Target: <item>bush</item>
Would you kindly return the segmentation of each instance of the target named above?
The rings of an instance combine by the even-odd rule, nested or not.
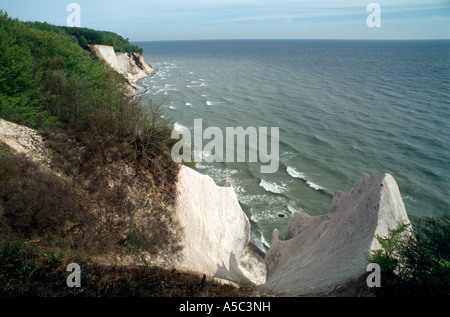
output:
[[[402,264],[399,275],[405,280],[414,285],[418,292],[422,293],[440,295],[450,295],[450,216],[445,215],[438,218],[429,217],[420,220],[414,228],[414,235],[402,243],[399,251],[402,257]]]
[[[367,260],[372,263],[376,263],[380,265],[381,271],[385,273],[393,273],[397,267],[399,262],[399,254],[398,254],[401,244],[405,238],[409,224],[401,223],[394,229],[390,228],[387,236],[383,237],[377,234],[375,237],[381,246],[381,249],[374,250],[368,255]]]
[[[82,198],[73,185],[51,174],[43,172],[37,164],[30,162],[24,156],[2,155],[0,162],[0,202],[3,212],[0,218],[3,224],[8,226],[12,231],[28,238],[50,235],[59,234],[66,230],[65,225],[70,223],[74,226],[81,222],[81,216],[86,213]]]
[[[419,220],[412,229],[407,231],[408,226],[402,223],[397,228],[390,230],[387,237],[375,236],[383,248],[372,251],[366,259],[370,262],[380,264],[381,271],[388,277],[396,281],[387,283],[395,289],[388,290],[382,288],[381,293],[398,296],[406,295],[417,296],[450,296],[450,216],[445,215],[437,218],[427,217]]]

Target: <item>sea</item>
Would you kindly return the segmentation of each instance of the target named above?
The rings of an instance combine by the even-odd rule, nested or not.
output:
[[[396,179],[408,214],[412,221],[429,216],[439,216],[450,212],[450,40],[399,41],[333,40],[203,40],[198,41],[156,41],[132,43],[144,48],[144,59],[159,71],[142,81],[149,88],[142,100],[144,106],[160,105],[163,119],[176,128],[187,127],[194,134],[194,119],[202,119],[203,128],[216,127],[225,133],[227,127],[279,128],[279,167],[275,173],[261,173],[261,166],[269,164],[258,161],[230,162],[217,162],[208,163],[204,160],[196,164],[196,170],[213,178],[217,185],[222,186],[227,182],[232,184],[241,205],[251,222],[253,241],[262,248],[270,246],[273,229],[277,228],[283,237],[288,222],[294,211],[315,215],[327,214],[335,191],[348,191],[363,174],[375,175],[389,173]],[[193,153],[194,157],[206,157],[209,153]],[[266,139],[270,145],[270,132]]]

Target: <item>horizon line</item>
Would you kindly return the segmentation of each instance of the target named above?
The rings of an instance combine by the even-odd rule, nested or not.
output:
[[[196,41],[450,41],[450,38],[387,38],[374,39],[364,38],[327,38],[247,38],[243,39],[237,38],[226,38],[222,39],[218,38],[216,39],[171,39],[163,40],[165,39],[143,40],[129,40],[130,43],[135,42],[157,42]]]

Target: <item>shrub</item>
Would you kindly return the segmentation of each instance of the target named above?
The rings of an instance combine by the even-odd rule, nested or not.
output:
[[[68,182],[64,182],[59,178],[48,173],[42,172],[38,165],[31,162],[22,156],[8,155],[3,155],[0,161],[0,202],[3,212],[1,216],[3,222],[7,225],[15,232],[29,238],[36,235],[61,234],[65,224],[69,221],[75,224],[85,209],[83,206],[81,197],[75,188]]]
[[[391,227],[388,231],[388,235],[384,237],[377,234],[375,237],[381,246],[381,249],[374,250],[368,255],[367,260],[372,263],[376,263],[380,265],[381,271],[385,273],[393,273],[397,267],[399,262],[399,256],[398,252],[400,247],[400,245],[405,237],[405,234],[410,224],[399,223],[397,228],[392,229]]]
[[[402,243],[399,251],[402,257],[402,263],[399,274],[404,280],[409,282],[414,285],[418,292],[430,295],[443,295],[448,296],[450,293],[450,216],[445,215],[438,218],[429,217],[419,220],[414,229],[414,235]]]
[[[389,235],[385,237],[376,236],[382,248],[378,250],[374,250],[368,255],[367,261],[379,264],[382,272],[387,273],[388,278],[392,278],[397,281],[393,283],[388,283],[395,289],[387,291],[386,288],[382,288],[382,293],[396,296],[400,295],[425,296],[448,296],[450,293],[450,216],[446,215],[439,217],[427,217],[420,220],[416,223],[408,234],[406,234],[408,226],[402,223],[397,228],[389,230]]]

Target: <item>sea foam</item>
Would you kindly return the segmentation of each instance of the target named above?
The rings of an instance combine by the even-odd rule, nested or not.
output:
[[[323,189],[325,188],[312,182],[306,178],[306,176],[302,173],[297,171],[292,167],[288,166],[286,169],[287,172],[291,177],[300,179],[304,180],[307,185],[311,188],[318,191]]]
[[[288,166],[286,169],[287,172],[291,177],[306,180],[306,178],[304,174],[295,170],[293,167]]]
[[[272,193],[279,194],[284,192],[285,190],[285,186],[283,185],[278,184],[269,182],[263,179],[262,178],[259,185],[267,191]]]

